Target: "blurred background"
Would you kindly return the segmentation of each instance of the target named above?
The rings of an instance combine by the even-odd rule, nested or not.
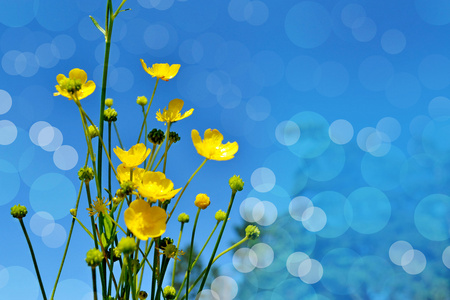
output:
[[[245,189],[237,194],[229,225],[219,251],[242,239],[246,223],[261,227],[261,238],[220,259],[201,299],[450,299],[449,273],[450,263],[449,231],[450,217],[450,102],[449,96],[450,76],[450,3],[445,0],[352,1],[180,0],[129,0],[123,7],[132,9],[119,14],[115,22],[112,37],[107,98],[113,98],[118,115],[117,126],[126,149],[135,144],[142,121],[141,107],[135,103],[138,95],[150,97],[156,80],[143,71],[139,58],[148,63],[181,63],[179,74],[168,82],[160,81],[149,117],[149,128],[165,128],[153,115],[175,97],[185,100],[184,111],[194,107],[194,115],[171,126],[182,139],[170,149],[167,176],[180,188],[203,160],[191,143],[190,132],[216,128],[224,134],[224,141],[237,141],[240,148],[234,159],[222,162],[209,161],[187,189],[175,213],[195,214],[194,200],[196,193],[208,193],[213,204],[202,214],[196,240],[199,249],[215,223],[214,212],[227,209],[230,193],[228,178],[237,173],[245,180]],[[79,185],[77,172],[84,163],[86,149],[77,105],[63,97],[54,97],[57,75],[81,67],[97,85],[97,91],[80,102],[92,119],[98,122],[100,93],[104,54],[104,38],[89,18],[91,14],[103,27],[106,2],[99,0],[0,0],[0,235],[0,299],[41,299],[38,283],[19,222],[10,216],[10,207],[19,203],[27,206],[29,213],[24,220],[34,246],[47,294],[51,293],[71,223],[70,208],[74,207]],[[76,226],[55,299],[92,299],[90,272],[83,259],[92,246],[81,226]],[[84,191],[79,210],[80,219],[88,221]],[[172,223],[165,234],[177,240],[179,224]]]

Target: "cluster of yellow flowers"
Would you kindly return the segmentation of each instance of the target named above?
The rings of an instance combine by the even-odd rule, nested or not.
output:
[[[118,183],[131,182],[132,188],[137,197],[124,212],[124,218],[127,228],[137,237],[142,240],[161,236],[165,232],[167,216],[166,211],[160,207],[151,205],[158,201],[162,202],[172,199],[182,188],[175,189],[172,181],[166,177],[164,173],[149,171],[140,167],[152,152],[144,144],[138,143],[126,151],[117,146],[113,151],[122,163],[116,168]],[[199,154],[209,160],[223,161],[232,159],[238,150],[237,142],[223,144],[223,135],[216,129],[207,129],[202,140],[198,131],[193,129],[191,135],[194,146]],[[57,75],[56,95],[61,95],[71,100],[80,100],[92,94],[95,89],[95,83],[87,80],[86,71],[79,69],[74,69],[69,72],[69,78],[62,74]],[[156,114],[156,120],[170,124],[179,121],[192,115],[194,109],[187,110],[182,115],[181,111],[184,105],[184,101],[180,99],[173,99],[163,111],[159,110]],[[149,68],[141,58],[142,66],[147,73],[154,77],[167,81],[175,76],[178,72],[180,65],[156,64]],[[199,194],[196,201],[204,209],[209,203],[209,198],[204,194]],[[95,214],[95,211],[105,213],[106,205],[102,200],[102,205],[96,205],[100,202],[94,202],[98,209],[90,209],[91,214]]]

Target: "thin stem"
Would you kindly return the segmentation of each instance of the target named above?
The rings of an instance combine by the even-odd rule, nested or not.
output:
[[[151,97],[150,102],[148,105],[146,112],[144,116],[144,119],[141,128],[137,143],[139,143],[141,138],[142,133],[145,125],[148,113],[154,97],[159,80],[157,77],[154,89]]]
[[[181,238],[183,232],[184,224],[186,223],[182,222],[181,221],[181,225],[180,232],[177,244],[177,250],[178,250],[180,246]],[[172,276],[172,282],[171,286],[174,286],[175,276],[176,266],[177,260],[175,256],[173,267]]]
[[[44,287],[42,281],[39,270],[34,252],[32,246],[31,242],[28,235],[24,224],[22,218],[18,218],[23,231],[27,241],[29,247],[33,262],[34,266],[36,272],[40,287],[42,295],[44,300],[47,300]]]
[[[105,50],[103,70],[102,86],[101,93],[100,113],[99,120],[99,136],[102,140],[103,136],[104,120],[105,100],[106,98],[107,76],[108,72],[110,51],[112,31],[114,22],[114,17],[108,18],[112,12],[112,4],[111,0],[108,0],[107,4],[106,19],[107,24],[106,28],[105,45]],[[102,169],[102,147],[101,143],[98,144],[97,155],[98,155],[97,160],[98,165],[97,169],[98,183],[101,187]]]
[[[51,297],[50,299],[53,300],[56,289],[65,260],[68,249],[70,243],[73,230],[75,222],[75,219],[72,219],[72,221],[66,245],[61,263],[55,282]],[[78,206],[82,190],[83,182],[82,183],[81,181],[79,190],[75,207],[75,211],[79,210],[78,209]],[[86,167],[87,163],[87,161],[85,165]]]
[[[209,262],[198,292],[201,292],[206,282],[208,274],[212,265],[214,257],[216,253],[222,236],[226,225],[228,220],[229,215],[233,204],[236,193],[236,190],[232,190],[232,193],[227,212],[225,220],[224,220],[217,240]]]
[[[164,159],[163,172],[165,175],[166,170],[167,154],[169,146],[168,148],[168,146],[169,136],[171,124],[170,122],[167,123],[166,138],[166,142],[165,146]]]
[[[123,149],[123,145],[121,141],[117,126],[116,127],[116,122],[113,122],[116,134],[121,148]]]
[[[189,291],[188,292],[189,284],[190,272],[192,267],[191,266],[193,249],[195,233],[199,215],[201,210],[201,208],[198,208],[192,231],[192,232],[189,257],[187,269],[186,290],[186,299],[188,299],[188,295]]]
[[[210,234],[203,246],[201,250],[198,254],[196,258],[192,264],[192,268],[194,267],[201,256],[201,255],[208,244],[211,238],[215,232],[220,222],[216,222],[216,224]],[[187,276],[187,272],[179,288],[176,298],[180,295],[182,288],[183,288],[186,281]],[[174,286],[174,278],[173,276],[172,286]],[[197,281],[196,280],[195,285],[198,281],[198,278]]]
[[[232,246],[225,250],[214,258],[213,263],[215,262],[223,255],[237,247],[249,239],[249,238],[246,237]],[[206,269],[202,271],[202,272],[196,280],[191,286],[189,289],[189,291],[190,293],[195,286],[200,280],[205,273],[206,271]],[[176,299],[178,299],[179,294],[179,292],[175,298]],[[181,298],[183,299],[187,296],[185,295]]]
[[[97,291],[96,276],[95,267],[91,267],[92,273],[93,289],[93,294],[94,300],[95,300],[99,299],[97,297]]]
[[[205,159],[202,163],[191,176],[184,187],[174,205],[174,206],[169,214],[167,219],[166,222],[167,224],[170,219],[180,199],[190,182],[198,172],[204,165],[208,159]]]

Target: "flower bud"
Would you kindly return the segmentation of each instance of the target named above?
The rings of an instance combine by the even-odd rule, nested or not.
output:
[[[105,99],[105,104],[107,107],[111,107],[113,104],[113,100],[112,98],[109,98]]]
[[[259,237],[260,233],[260,231],[258,227],[254,225],[248,225],[245,230],[246,236],[248,238],[253,240]]]
[[[103,255],[100,250],[94,248],[92,249],[91,249],[87,252],[85,261],[87,262],[88,266],[93,267],[93,268],[97,266],[101,263],[103,259]]]
[[[77,209],[73,208],[71,209],[70,210],[70,214],[74,217],[78,216],[77,215]]]
[[[240,177],[239,175],[234,175],[229,179],[229,183],[230,187],[233,191],[242,191],[244,186],[244,182],[243,181]]]
[[[135,186],[133,182],[131,181],[123,181],[120,186],[123,193],[127,195],[130,195],[135,188]]]
[[[174,287],[170,286],[166,286],[163,291],[163,295],[165,299],[169,300],[173,300],[174,299],[176,295],[176,291]]]
[[[27,215],[27,209],[26,207],[19,204],[15,205],[16,206],[11,207],[11,215],[15,218],[21,219]]]
[[[220,210],[216,212],[215,217],[215,218],[218,222],[223,221],[226,219],[226,212],[225,212],[221,210]]]
[[[165,135],[163,131],[155,128],[148,133],[147,137],[150,142],[154,144],[159,145],[164,141],[165,137]]]
[[[205,209],[210,205],[210,198],[205,194],[201,193],[196,196],[196,199],[194,203],[198,208]]]
[[[188,223],[189,221],[189,215],[188,215],[185,213],[181,213],[178,217],[178,221],[181,223]]]
[[[148,295],[148,293],[144,291],[140,291],[138,295],[138,297],[140,300],[144,300],[147,299]]]
[[[170,132],[169,135],[169,142],[171,143],[175,143],[179,141],[180,139],[179,135],[175,132]]]
[[[114,108],[109,108],[104,111],[104,120],[108,122],[113,122],[117,121],[117,116],[118,114]]]
[[[98,127],[94,125],[92,125],[88,127],[88,132],[89,136],[91,139],[97,137],[99,134]]]
[[[80,180],[86,182],[86,183],[90,181],[94,178],[94,171],[89,167],[82,167],[78,172],[78,176]]]
[[[146,97],[144,96],[138,96],[137,99],[136,103],[142,106],[145,106],[146,105],[148,101]]]
[[[134,238],[130,237],[122,237],[117,246],[117,249],[122,253],[125,255],[128,255],[132,253],[136,250],[136,244]]]

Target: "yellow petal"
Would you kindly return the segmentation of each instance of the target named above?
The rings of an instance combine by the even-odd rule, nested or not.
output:
[[[85,71],[81,69],[77,68],[73,68],[69,73],[69,78],[75,79],[79,79],[80,80],[82,84],[86,83],[87,79],[87,75]]]
[[[174,64],[170,66],[170,68],[167,78],[170,79],[176,76],[179,70],[180,66],[179,64]]]
[[[169,111],[176,113],[178,113],[182,110],[184,103],[184,101],[180,99],[174,99],[169,102]]]

